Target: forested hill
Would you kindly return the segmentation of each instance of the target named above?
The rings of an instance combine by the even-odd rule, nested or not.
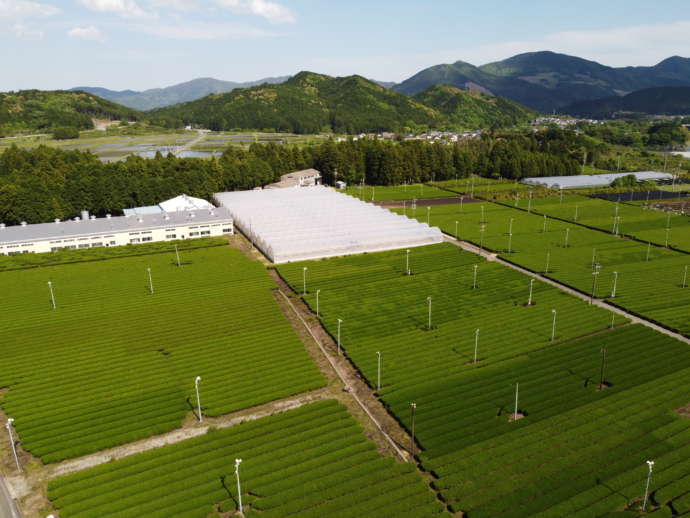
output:
[[[360,76],[334,77],[308,72],[301,72],[282,84],[268,84],[237,90],[223,94],[211,95],[199,100],[151,111],[151,116],[165,116],[200,125],[215,130],[251,129],[301,133],[315,133],[326,131],[349,134],[386,131],[406,132],[429,128],[438,129],[455,129],[489,127],[499,120],[510,120],[515,114],[514,106],[509,107],[512,115],[498,113],[505,108],[502,103],[486,98],[475,98],[471,103],[458,100],[455,104],[458,109],[445,111],[453,103],[447,98],[464,94],[458,91],[445,92],[446,102],[437,102],[437,96],[430,95],[428,99],[438,105],[433,107],[419,101],[424,98],[411,98],[383,87]],[[463,109],[468,112],[464,117],[459,113]],[[480,108],[484,103],[493,105]],[[484,113],[491,113],[491,117],[485,117]]]
[[[49,131],[55,127],[70,126],[80,129],[93,129],[92,119],[129,120],[137,120],[141,119],[141,113],[88,93],[71,91],[52,91],[26,90],[15,92],[0,93],[0,136],[24,132],[38,132]]]
[[[466,91],[450,85],[435,85],[413,96],[415,100],[440,112],[447,117],[451,125],[469,128],[477,128],[489,126],[495,126],[506,127],[525,122],[536,117],[538,112],[529,109],[511,100],[492,96],[475,91]]]
[[[614,96],[596,100],[576,102],[560,110],[564,113],[582,117],[599,118],[609,118],[618,113],[633,113],[663,115],[685,115],[690,114],[690,87],[660,87],[640,90],[621,97]]]

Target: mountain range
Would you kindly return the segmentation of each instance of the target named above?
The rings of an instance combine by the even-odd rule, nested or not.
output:
[[[539,111],[546,112],[556,111],[574,102],[623,95],[642,89],[663,86],[690,86],[690,59],[677,56],[668,58],[653,66],[645,66],[614,68],[577,57],[546,51],[522,54],[500,61],[478,67],[462,61],[432,66],[395,85],[393,89],[410,96],[437,84],[449,84],[465,90],[475,90],[507,98]]]
[[[595,100],[579,101],[562,108],[561,112],[575,116],[601,119],[633,114],[680,115],[690,115],[690,87],[657,87],[639,90],[623,96],[613,96]]]
[[[229,92],[238,88],[245,88],[266,83],[280,83],[286,81],[290,76],[270,77],[248,82],[240,82],[224,81],[211,78],[199,78],[168,87],[150,89],[143,91],[128,90],[116,91],[105,88],[84,86],[72,88],[73,91],[83,91],[137,110],[148,110],[194,100],[213,94]]]
[[[335,77],[304,71],[279,84],[264,84],[220,94],[213,94],[197,100],[159,109],[149,112],[150,116],[178,120],[215,130],[249,129],[301,133],[316,133],[324,131],[352,134],[363,132],[404,131],[427,128],[442,129],[471,129],[496,125],[502,126],[525,122],[535,116],[534,112],[511,101],[476,92],[467,92],[451,86],[435,85],[411,98],[360,76]]]

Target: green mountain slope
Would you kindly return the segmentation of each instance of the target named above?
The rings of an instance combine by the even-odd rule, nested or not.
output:
[[[58,126],[71,126],[81,129],[93,129],[92,119],[129,120],[137,120],[141,117],[140,113],[115,103],[84,92],[27,90],[15,92],[0,93],[0,134],[10,134],[31,131],[47,131]]]
[[[460,61],[453,64],[437,65],[423,70],[393,88],[410,96],[435,84],[445,83],[464,89],[487,91],[499,96],[505,97],[537,110],[550,111],[575,102],[625,94],[639,89],[662,86],[690,86],[690,59],[676,56],[667,59],[652,67],[634,67],[614,68],[580,58],[552,52],[545,51],[521,54],[502,61],[491,63],[478,67]]]
[[[582,101],[568,105],[561,110],[564,113],[582,117],[599,118],[611,118],[615,113],[623,112],[662,115],[685,115],[690,114],[690,87],[660,87],[640,90],[621,97],[617,96],[608,97],[596,100]]]
[[[465,91],[451,85],[435,85],[413,96],[415,100],[433,108],[445,115],[451,125],[467,128],[474,128],[490,126],[510,126],[528,121],[536,117],[538,113],[513,101],[499,97],[495,97],[477,91]]]
[[[152,111],[151,116],[163,115],[217,130],[246,129],[264,129],[302,133],[329,131],[352,134],[361,132],[408,131],[424,128],[447,128],[486,127],[505,121],[517,120],[515,106],[484,96],[472,98],[457,90],[440,89],[437,93],[430,92],[428,97],[411,98],[386,88],[360,76],[334,77],[308,72],[301,72],[284,83],[272,85],[263,85],[210,96],[196,101]],[[459,97],[455,102],[452,97]]]

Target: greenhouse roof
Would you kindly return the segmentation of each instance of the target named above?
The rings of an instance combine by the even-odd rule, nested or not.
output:
[[[587,188],[588,187],[604,187],[610,185],[615,179],[631,175],[636,176],[638,182],[646,181],[667,180],[671,180],[673,175],[666,173],[651,171],[644,171],[640,172],[633,172],[615,173],[591,175],[557,176],[547,177],[531,177],[522,179],[520,183],[537,186],[542,186],[553,189]]]
[[[441,242],[443,238],[439,229],[338,192],[330,188],[319,186],[307,189],[272,189],[218,193],[213,198],[231,213],[236,226],[274,263],[279,263],[427,245]]]

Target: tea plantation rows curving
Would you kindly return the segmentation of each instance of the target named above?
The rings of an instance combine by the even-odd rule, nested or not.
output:
[[[182,267],[176,266],[175,252],[0,273],[1,297],[0,341],[3,345],[3,360],[0,364],[0,386],[9,389],[0,403],[5,413],[13,417],[23,447],[46,462],[55,462],[175,429],[196,407],[194,377],[202,376],[200,387],[203,412],[213,417],[325,385],[323,378],[271,297],[272,284],[263,267],[226,246],[181,252]],[[52,308],[47,282],[52,281],[57,309]],[[151,295],[147,268],[151,268],[154,291]]]
[[[244,515],[277,518],[296,516],[302,518],[375,516],[379,518],[423,518],[445,514],[443,507],[412,464],[403,464],[381,457],[343,406],[331,400],[223,430],[214,430],[203,436],[54,480],[49,484],[49,496],[63,518],[103,518],[112,516],[138,518],[204,518],[215,512],[233,512],[239,507],[233,459],[241,458],[240,474]]]
[[[540,273],[545,273],[548,264],[548,276],[591,295],[594,284],[594,263],[599,265],[595,288],[597,297],[606,298],[615,304],[685,334],[690,336],[690,258],[687,254],[622,238],[575,224],[547,218],[510,207],[487,202],[464,203],[461,210],[459,203],[431,207],[430,223],[455,236],[456,220],[459,238],[498,252],[505,259]],[[683,288],[685,267],[688,266],[688,277]],[[615,298],[611,297],[617,275]],[[417,217],[422,221],[427,221],[425,215]],[[512,239],[509,234],[512,219]]]

